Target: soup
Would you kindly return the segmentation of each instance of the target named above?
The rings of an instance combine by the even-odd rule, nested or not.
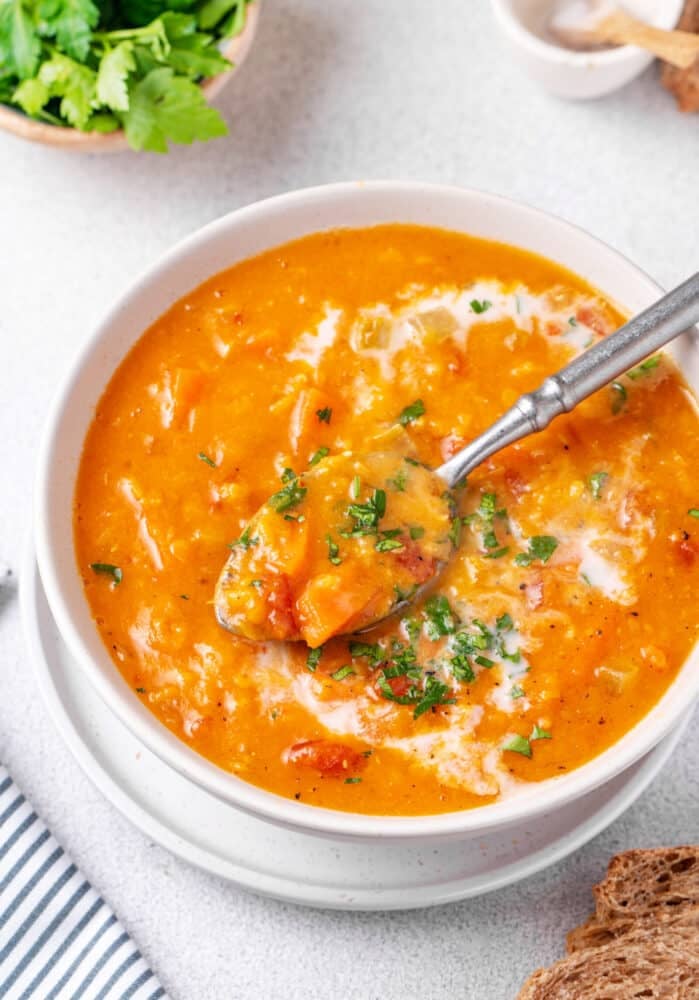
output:
[[[114,374],[96,409],[84,448],[75,494],[75,543],[78,566],[97,628],[125,681],[156,716],[194,750],[248,782],[309,804],[364,813],[407,815],[451,811],[490,803],[579,766],[615,742],[647,713],[668,687],[697,638],[695,595],[699,577],[699,439],[695,402],[666,354],[651,358],[534,437],[505,449],[474,472],[456,496],[443,532],[455,554],[431,591],[371,632],[322,642],[257,641],[226,632],[213,611],[215,586],[226,560],[258,543],[247,522],[266,500],[343,455],[392,454],[433,469],[480,432],[519,396],[623,321],[617,308],[575,275],[522,249],[413,225],[317,233],[238,264],[189,293],[146,331]],[[339,514],[312,549],[333,575],[344,555]],[[380,488],[391,505],[407,487],[393,465]],[[305,497],[275,513],[303,521]],[[247,583],[254,606],[258,584],[252,575]]]

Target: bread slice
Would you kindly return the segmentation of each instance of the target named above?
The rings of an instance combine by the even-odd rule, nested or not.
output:
[[[686,112],[699,111],[699,59],[687,69],[681,69],[664,63],[661,80],[664,87],[675,95],[679,109]],[[699,0],[687,0],[681,17],[677,27],[689,32],[699,33]]]
[[[633,920],[663,913],[674,913],[699,904],[699,844],[677,847],[627,851],[617,855],[610,861],[605,879],[593,889],[596,905],[596,915],[598,923],[607,923],[616,919]]]
[[[667,928],[676,930],[680,938],[686,942],[688,948],[699,956],[699,905],[684,909],[677,914],[651,914],[637,919],[621,918],[606,922],[600,922],[594,914],[583,924],[570,931],[565,939],[568,953],[580,951],[586,948],[594,948],[603,946],[623,936],[625,941]],[[696,935],[696,945],[692,939],[692,934]]]
[[[518,1000],[637,1000],[696,1000],[699,995],[699,957],[684,952],[682,943],[679,947],[669,947],[664,936],[651,935],[641,943],[627,944],[624,938],[606,946],[576,952],[547,969],[538,970],[527,981],[518,996]]]

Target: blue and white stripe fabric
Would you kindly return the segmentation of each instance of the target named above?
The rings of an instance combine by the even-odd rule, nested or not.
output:
[[[12,780],[0,764],[0,999],[7,1000],[157,1000],[167,995],[110,908],[88,883],[38,817]]]

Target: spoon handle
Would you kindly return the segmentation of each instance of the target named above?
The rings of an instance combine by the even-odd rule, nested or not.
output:
[[[452,487],[493,454],[510,444],[534,432],[543,430],[557,416],[572,409],[583,400],[634,366],[699,321],[699,271],[682,284],[613,333],[582,353],[557,373],[548,377],[536,391],[523,395],[503,416],[436,471]]]

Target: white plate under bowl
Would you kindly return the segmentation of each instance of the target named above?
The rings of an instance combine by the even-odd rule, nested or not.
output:
[[[517,831],[478,836],[423,848],[404,844],[350,843],[323,836],[293,832],[240,811],[210,794],[162,762],[131,734],[94,691],[62,640],[48,606],[36,564],[33,547],[29,545],[21,579],[21,601],[26,636],[38,683],[52,718],[83,770],[107,799],[150,838],[188,862],[250,890],[290,902],[314,906],[353,910],[408,909],[469,898],[508,885],[560,860],[603,830],[638,798],[669,757],[680,738],[689,716],[650,752],[606,784],[583,797],[521,825]]]

